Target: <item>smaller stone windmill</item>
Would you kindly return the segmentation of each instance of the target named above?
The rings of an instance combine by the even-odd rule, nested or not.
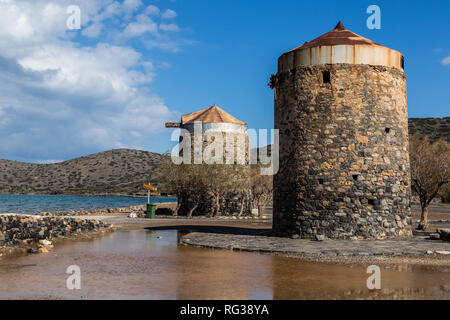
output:
[[[247,124],[232,116],[214,104],[213,106],[191,113],[182,116],[180,123],[166,123],[166,128],[179,128],[187,130],[191,134],[192,153],[202,153],[207,146],[214,140],[211,136],[218,133],[222,133],[223,145],[223,155],[225,156],[232,151],[226,146],[227,140],[233,139],[229,142],[228,147],[232,146],[234,150],[233,159],[233,163],[248,165],[249,157],[249,140],[247,132]],[[239,163],[239,155],[245,160]],[[194,135],[196,130],[200,134]],[[201,144],[200,148],[195,143]]]
[[[249,138],[247,132],[247,124],[232,116],[216,105],[191,113],[182,116],[180,123],[166,123],[166,128],[176,128],[185,129],[190,136],[191,146],[191,165],[199,165],[197,164],[207,165],[210,163],[202,156],[210,145],[215,142],[216,137],[221,136],[221,144],[223,159],[222,166],[233,165],[241,165],[246,169],[249,165]],[[249,192],[245,192],[238,195],[234,194],[230,194],[229,198],[225,199],[221,205],[221,213],[232,214],[240,211],[241,201],[243,196],[247,197],[246,202],[248,202]],[[205,205],[198,209],[202,214],[211,211],[210,204],[205,202]],[[183,203],[179,211],[183,216]],[[183,137],[183,132],[180,136],[180,144],[182,143]],[[250,211],[250,205],[245,211]],[[200,158],[200,162],[194,160]]]

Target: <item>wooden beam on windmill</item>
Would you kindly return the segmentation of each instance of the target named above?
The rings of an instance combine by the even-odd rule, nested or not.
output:
[[[168,128],[179,128],[181,127],[181,123],[169,122],[167,123],[165,123],[165,127]]]

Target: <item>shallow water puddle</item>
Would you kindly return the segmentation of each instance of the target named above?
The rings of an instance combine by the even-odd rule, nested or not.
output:
[[[285,257],[262,254],[198,248],[178,244],[181,234],[176,231],[159,231],[153,232],[134,231],[130,232],[117,232],[95,240],[66,242],[45,255],[31,255],[0,260],[0,298],[57,298],[80,299],[381,299],[450,299],[450,268],[412,265],[400,265],[382,268],[381,278],[382,290],[371,293],[366,286],[367,275],[366,267],[308,263]],[[68,275],[65,270],[72,265],[80,266],[81,273],[81,290],[69,290],[66,286]]]

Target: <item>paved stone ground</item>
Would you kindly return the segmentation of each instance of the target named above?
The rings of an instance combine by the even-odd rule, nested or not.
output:
[[[384,240],[380,241],[372,240],[361,240],[357,241],[345,240],[333,240],[315,241],[304,239],[297,239],[281,238],[265,236],[237,235],[206,233],[191,233],[182,237],[181,242],[185,244],[204,247],[249,251],[276,253],[299,255],[309,255],[318,256],[322,255],[329,256],[413,256],[432,254],[435,255],[445,255],[445,250],[450,254],[450,242],[445,242],[438,240],[429,240],[423,237],[418,237],[408,240]],[[447,256],[450,260],[450,255]]]

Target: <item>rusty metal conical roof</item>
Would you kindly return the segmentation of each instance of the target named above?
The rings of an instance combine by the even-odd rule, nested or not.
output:
[[[282,72],[299,67],[320,65],[327,64],[358,64],[382,66],[404,70],[404,57],[400,52],[386,47],[346,29],[340,20],[335,28],[327,33],[294,49],[284,53],[278,60],[278,71]]]
[[[289,52],[301,49],[316,47],[324,46],[347,45],[361,45],[378,46],[383,47],[383,46],[369,39],[363,37],[357,34],[346,29],[341,21],[339,21],[335,28],[329,32],[311,41],[307,42],[301,46],[289,51]]]
[[[211,123],[229,123],[243,125],[247,124],[232,116],[214,104],[213,106],[182,116],[182,125],[188,124],[196,122]]]

